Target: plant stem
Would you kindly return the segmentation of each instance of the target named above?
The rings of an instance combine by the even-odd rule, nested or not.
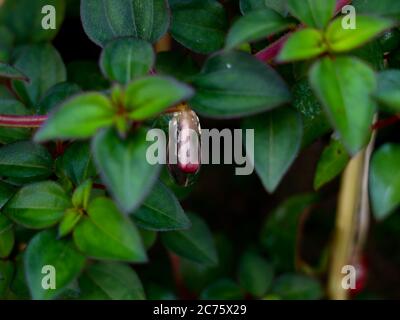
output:
[[[342,268],[346,265],[354,264],[360,258],[368,230],[369,222],[369,201],[368,188],[369,164],[375,141],[376,131],[374,131],[368,146],[351,159],[344,172],[340,189],[337,209],[336,224],[331,255],[330,269],[328,283],[328,295],[331,299],[338,300],[347,300],[349,291],[342,286],[342,281],[345,274],[342,274]]]
[[[6,115],[0,115],[0,127],[24,128],[37,128],[41,126],[47,119],[48,117],[47,115],[33,116],[26,116]]]

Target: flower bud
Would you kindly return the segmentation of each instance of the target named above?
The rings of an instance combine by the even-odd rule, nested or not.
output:
[[[201,129],[199,119],[194,111],[185,108],[181,111],[175,112],[169,124],[168,157],[168,165],[169,171],[174,179],[178,184],[186,186],[190,184],[191,176],[195,175],[199,172],[201,164]]]

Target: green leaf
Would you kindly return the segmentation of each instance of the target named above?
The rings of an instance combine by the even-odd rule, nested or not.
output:
[[[35,136],[35,141],[45,141],[53,139],[83,139],[91,137],[101,128],[110,126],[114,120],[115,111],[107,97],[99,93],[84,93],[69,100],[63,104],[51,114],[43,127],[39,130]]]
[[[1,210],[4,206],[13,195],[14,195],[15,191],[15,187],[2,181],[0,181],[0,208]]]
[[[301,275],[291,274],[284,274],[274,282],[272,290],[272,294],[278,295],[281,299],[288,300],[314,300],[321,299],[323,295],[323,290],[319,282],[313,278]]]
[[[140,127],[135,134],[124,140],[118,137],[114,130],[103,131],[95,136],[92,147],[95,160],[103,181],[114,198],[124,213],[130,213],[139,207],[144,198],[149,194],[159,174],[160,166],[156,165],[150,165],[146,158],[146,155],[149,144],[146,140],[146,129]]]
[[[357,25],[355,29],[345,29],[342,25],[342,18],[338,18],[329,25],[326,31],[325,38],[331,51],[339,53],[346,52],[361,46],[374,38],[387,29],[391,28],[393,25],[392,21],[384,18],[368,16],[357,15],[356,21]]]
[[[182,231],[173,231],[164,233],[161,235],[164,245],[170,250],[180,256],[204,265],[215,265],[218,261],[216,250],[211,233],[204,221],[199,216],[192,214],[188,214],[189,218],[192,224],[190,229]]]
[[[7,62],[10,60],[11,55],[14,44],[14,36],[12,32],[5,26],[4,25],[0,25],[0,61]]]
[[[14,274],[14,266],[12,261],[6,261],[0,260],[0,298],[3,299],[9,290],[10,285],[12,281]]]
[[[317,190],[340,174],[346,166],[350,158],[345,148],[342,143],[338,140],[332,139],[330,143],[324,150],[320,159],[318,163],[316,172],[314,180],[314,188]]]
[[[216,118],[230,118],[259,113],[282,105],[290,100],[290,94],[285,84],[280,77],[272,68],[248,54],[241,52],[229,52],[212,56],[205,64],[202,71],[194,80],[194,86],[196,89],[196,94],[190,103],[199,113]]]
[[[108,43],[103,50],[100,60],[100,63],[103,74],[112,81],[116,81],[123,84],[126,84],[136,78],[148,74],[155,62],[155,55],[151,44],[143,40],[131,38],[123,38]]]
[[[143,120],[155,116],[167,108],[177,104],[192,97],[194,93],[192,88],[171,78],[159,76],[149,76],[137,80],[128,85],[125,92],[125,105],[130,111],[129,117],[135,120]]]
[[[357,13],[364,13],[377,15],[382,16],[396,17],[399,18],[400,16],[400,2],[391,0],[353,0],[351,5],[355,6]]]
[[[282,14],[283,15],[287,13],[286,6],[286,0],[240,0],[240,9],[242,13],[244,15],[256,10],[267,8],[270,8]]]
[[[2,6],[0,13],[0,25],[6,25],[13,33],[16,39],[17,43],[42,42],[51,41],[57,34],[64,19],[66,5],[64,0],[16,0],[18,1],[6,0]],[[45,14],[42,13],[42,8],[47,5],[54,6],[56,13],[56,29],[44,29],[41,22],[48,12],[47,10]]]
[[[131,262],[146,262],[147,257],[138,231],[129,219],[121,214],[113,202],[106,198],[98,197],[89,204],[88,213],[88,217],[83,217],[75,229],[73,235],[74,240],[77,246],[82,252],[91,257],[96,259],[113,260],[117,260]]]
[[[251,162],[254,163],[256,171],[267,191],[271,193],[275,191],[279,184],[297,156],[301,146],[303,129],[301,119],[298,113],[291,109],[287,108],[282,108],[265,114],[247,119],[244,122],[243,127],[247,129],[254,129],[254,153],[249,149],[252,146],[246,146],[248,156]],[[254,154],[254,159],[252,159],[252,154]]]
[[[39,103],[36,107],[36,111],[40,114],[47,114],[60,104],[69,98],[81,92],[81,90],[79,86],[73,83],[67,82],[61,82],[50,88],[45,94]]]
[[[28,141],[21,141],[6,145],[0,148],[0,175],[4,177],[15,178],[21,178],[34,180],[39,179],[44,179],[52,174],[53,162],[51,155],[45,147]]]
[[[86,33],[92,41],[101,46],[105,46],[110,41],[117,38],[126,37],[131,37],[146,40],[153,43],[162,37],[167,31],[169,24],[169,18],[168,5],[166,0],[101,0],[101,6],[97,1],[87,0],[81,0],[81,17],[83,26]]]
[[[241,287],[251,294],[256,297],[261,297],[265,295],[269,289],[272,283],[274,272],[272,265],[261,256],[255,252],[251,251],[247,251],[241,258],[239,266],[238,276]]]
[[[210,0],[175,0],[170,2],[172,12],[171,31],[173,38],[184,46],[195,52],[206,54],[217,51],[223,47],[227,25],[227,20],[225,11],[223,6],[216,1]]]
[[[19,80],[13,80],[13,88],[25,103],[31,106],[37,104],[46,92],[49,89],[56,84],[66,80],[66,70],[64,64],[60,55],[52,45],[48,44],[39,44],[35,45],[27,45],[17,48],[14,60],[14,67],[18,69],[30,79],[29,83]]]
[[[400,145],[392,144],[385,144],[376,151],[373,156],[371,162],[369,186],[373,211],[375,218],[379,220],[382,220],[389,216],[400,204],[400,173],[398,164],[400,160]]]
[[[67,209],[59,225],[58,230],[58,237],[63,237],[71,233],[82,217],[82,213],[80,212],[76,209]]]
[[[316,57],[327,51],[328,47],[324,41],[324,37],[322,32],[318,30],[312,29],[303,29],[292,34],[289,38],[280,52],[278,58],[278,62],[288,62],[308,59]]]
[[[22,103],[17,100],[13,98],[4,97],[0,91],[0,114],[5,115],[14,115],[19,116],[28,115],[29,111]],[[5,144],[15,142],[21,140],[25,140],[30,139],[31,134],[31,130],[26,128],[14,128],[0,127],[0,143]]]
[[[102,262],[90,266],[80,278],[79,281],[81,292],[80,298],[86,300],[141,300],[145,299],[144,291],[139,278],[132,268],[124,264],[107,262]]]
[[[19,298],[17,299],[22,299],[26,300],[31,299],[31,296],[26,282],[24,262],[23,260],[24,254],[21,253],[16,256],[14,265],[15,267],[13,278],[9,288],[13,295],[14,295]]]
[[[190,221],[186,216],[178,200],[172,192],[160,182],[155,185],[150,194],[143,203],[141,207],[133,213],[132,217],[137,225],[145,229],[159,231],[169,231],[173,230],[186,229],[190,227]]]
[[[90,60],[79,60],[71,62],[67,65],[68,81],[75,83],[81,88],[85,91],[93,91],[108,90],[110,86],[109,81],[106,79],[104,77],[97,62]]]
[[[65,210],[71,206],[70,200],[63,189],[56,183],[51,181],[50,181],[45,181],[28,185],[21,188],[8,202],[3,209],[3,212],[10,218],[17,223],[29,228],[36,229],[47,228],[57,223],[61,218]]]
[[[302,80],[296,82],[292,89],[293,96],[292,107],[301,114],[303,125],[303,135],[302,148],[309,146],[319,138],[331,131],[331,126],[323,110],[321,105],[310,86],[307,78],[303,78]]]
[[[90,148],[90,144],[85,142],[74,142],[66,149],[63,155],[56,160],[56,168],[59,173],[59,175],[68,177],[72,182],[75,186],[79,186],[88,179],[96,176],[97,174]]]
[[[171,76],[181,81],[185,81],[189,82],[191,78],[199,72],[199,68],[190,55],[174,51],[169,51],[165,52],[161,52],[157,54],[156,63],[156,74]]]
[[[263,246],[267,251],[268,255],[272,260],[273,264],[280,270],[285,271],[290,270],[294,270],[295,264],[295,259],[297,247],[297,237],[299,225],[302,215],[307,212],[307,209],[317,200],[313,194],[304,194],[292,197],[288,199],[273,211],[271,215],[267,219],[262,229],[260,239]]]
[[[291,26],[291,22],[273,10],[269,9],[260,10],[254,11],[240,18],[234,23],[229,32],[226,41],[226,49],[232,49],[244,43],[263,39],[273,34],[283,31]]]
[[[376,85],[375,75],[373,70],[369,66],[357,59],[349,57],[338,57],[334,59],[327,57],[315,63],[310,72],[309,78],[311,85],[317,96],[323,104],[325,111],[329,116],[332,124],[338,132],[343,143],[352,156],[368,143],[371,131],[371,126],[376,107],[370,96],[375,91]]]
[[[72,203],[75,208],[79,209],[81,208],[86,210],[88,205],[92,189],[93,184],[91,180],[87,180],[76,188],[72,196]]]
[[[229,279],[222,279],[207,287],[201,294],[200,299],[205,300],[244,300],[244,294],[240,287],[236,283]]]
[[[14,235],[13,224],[5,215],[1,214],[0,215],[0,258],[6,258],[11,252],[13,248],[14,244]]]
[[[308,0],[304,1],[292,0],[287,0],[288,8],[291,14],[310,27],[322,29],[327,25],[329,21],[333,16],[336,4],[336,0]]]
[[[63,240],[57,239],[56,232],[50,231],[44,231],[36,235],[30,242],[27,248],[24,256],[24,260],[27,282],[33,299],[40,300],[49,299],[53,299],[65,291],[70,284],[77,278],[84,266],[85,262],[85,257],[75,250],[71,242]],[[45,280],[51,278],[51,272],[54,270],[48,270],[44,269],[45,265],[54,267],[55,277],[55,289],[45,290],[42,285],[50,282]]]
[[[12,79],[16,79],[25,81],[29,81],[29,79],[17,69],[7,64],[0,62],[0,78]]]
[[[374,95],[378,102],[385,106],[383,107],[391,112],[396,113],[400,112],[400,70],[387,70],[380,72],[377,76],[378,87]]]

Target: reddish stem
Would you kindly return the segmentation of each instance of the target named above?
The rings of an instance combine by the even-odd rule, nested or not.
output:
[[[352,0],[337,0],[336,9],[336,13],[339,13],[345,5],[351,4]]]
[[[400,115],[395,115],[395,116],[377,121],[372,127],[372,130],[379,130],[389,126],[396,123],[396,122],[400,121]]]
[[[0,115],[0,127],[3,126],[7,127],[28,128],[37,128],[41,126],[47,119],[48,118],[46,115],[36,116],[26,116],[6,115]]]

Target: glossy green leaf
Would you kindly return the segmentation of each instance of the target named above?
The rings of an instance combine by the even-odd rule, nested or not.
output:
[[[168,5],[166,0],[101,0],[101,6],[97,1],[89,0],[81,0],[81,17],[83,26],[86,33],[92,41],[101,46],[105,46],[110,41],[117,38],[130,37],[146,40],[150,42],[155,42],[165,34],[169,25],[169,18]]]
[[[308,0],[304,1],[292,0],[287,0],[288,8],[290,13],[308,26],[310,27],[322,29],[324,28],[332,17],[334,13],[336,2],[335,0]]]
[[[288,300],[317,300],[322,298],[323,294],[323,290],[319,282],[313,278],[302,275],[292,274],[284,274],[274,282],[272,289],[272,293],[279,296],[281,299]]]
[[[22,103],[17,100],[13,98],[5,97],[0,91],[0,114],[5,115],[14,115],[21,116],[28,115],[29,111]],[[31,134],[31,130],[26,128],[14,128],[0,127],[0,143],[5,144],[15,142],[21,140],[28,140]]]
[[[346,166],[350,158],[345,148],[342,143],[338,140],[332,139],[330,143],[324,150],[318,163],[314,180],[314,188],[317,190],[340,174]]]
[[[396,113],[400,112],[400,70],[386,70],[379,73],[377,77],[378,87],[374,96],[378,101],[380,103],[389,111]]]
[[[82,217],[82,213],[80,212],[76,209],[67,209],[59,225],[58,230],[58,237],[63,237],[71,233],[75,227]]]
[[[0,78],[13,79],[15,79],[27,81],[29,80],[24,74],[15,68],[7,64],[0,62]]]
[[[0,148],[0,175],[4,177],[32,179],[32,180],[39,179],[44,179],[51,175],[52,171],[53,161],[51,155],[45,147],[28,141],[21,141],[6,145]]]
[[[172,14],[171,31],[173,38],[184,46],[195,52],[206,54],[217,51],[223,47],[226,29],[227,29],[227,20],[225,11],[223,6],[216,1],[210,0],[176,0],[170,1]]]
[[[244,121],[243,127],[247,129],[254,129],[254,159],[252,159],[252,153],[250,149],[251,146],[246,146],[248,156],[251,162],[254,163],[256,171],[267,191],[271,193],[275,191],[284,176],[297,156],[301,146],[303,129],[301,119],[298,113],[291,109],[287,108],[282,108],[262,115],[249,118]]]
[[[241,258],[239,265],[238,276],[241,287],[251,294],[256,297],[261,297],[265,295],[271,286],[274,274],[274,271],[272,266],[267,260],[257,253],[252,251],[247,251]]]
[[[57,34],[64,19],[66,4],[69,0],[34,0],[7,0],[2,6],[0,13],[0,25],[4,24],[12,31],[18,43],[41,42],[51,41]],[[48,20],[44,19],[49,12],[48,10],[41,12],[46,5],[50,5],[54,7],[56,15],[56,29],[44,29],[41,21],[48,22]]]
[[[4,208],[3,207],[14,194],[16,190],[15,187],[2,181],[0,181],[0,209]]]
[[[292,88],[293,99],[292,104],[293,108],[297,110],[301,115],[303,126],[303,135],[302,148],[309,146],[319,138],[331,130],[331,126],[323,110],[321,105],[310,86],[307,78],[304,78],[297,82]]]
[[[395,144],[385,144],[375,152],[372,158],[370,172],[370,177],[369,186],[373,211],[376,219],[381,220],[385,219],[390,214],[400,205],[400,173],[399,169],[400,153],[400,146]]]
[[[146,42],[147,41],[131,38],[122,38],[108,43],[103,50],[100,60],[100,64],[104,75],[109,79],[124,84],[126,84],[136,78],[148,74],[155,62],[155,56],[154,51],[150,43]]]
[[[166,109],[192,97],[194,92],[192,88],[171,78],[159,76],[149,76],[137,80],[128,85],[125,91],[125,105],[130,111],[129,117],[135,120],[143,120],[154,116]]]
[[[195,294],[199,294],[207,287],[222,277],[224,277],[229,274],[231,275],[235,272],[237,267],[236,260],[236,254],[233,241],[224,234],[219,233],[214,236],[215,245],[217,250],[218,260],[218,265],[204,265],[184,258],[180,258],[180,273],[187,289]]]
[[[93,158],[91,152],[89,143],[83,142],[75,142],[68,146],[63,155],[57,159],[56,164],[57,171],[59,172],[58,175],[68,177],[76,187],[81,184],[88,179],[96,176],[97,174]]]
[[[327,51],[328,47],[324,41],[324,37],[322,32],[318,30],[312,29],[303,29],[292,34],[289,38],[280,52],[278,58],[278,62],[288,62],[308,59],[316,57]]]
[[[56,107],[62,103],[69,98],[81,92],[81,90],[79,86],[73,83],[67,82],[61,82],[50,88],[45,94],[39,103],[36,109],[39,114],[47,114],[53,110]]]
[[[13,85],[14,89],[24,102],[29,105],[36,105],[49,88],[58,83],[66,80],[66,70],[61,57],[57,50],[51,44],[38,44],[36,45],[27,45],[20,47],[16,50],[15,56],[13,61],[13,65],[30,79],[29,83],[19,80],[14,80]]]
[[[54,299],[59,295],[77,278],[84,266],[85,262],[85,257],[75,250],[71,242],[63,240],[57,239],[56,232],[48,230],[37,234],[30,242],[27,248],[24,257],[24,261],[27,281],[33,299],[40,300]],[[42,284],[49,285],[51,277],[51,272],[55,272],[55,289],[44,289]],[[45,267],[50,266],[55,269]]]
[[[329,116],[332,124],[338,132],[342,141],[350,153],[354,155],[363,147],[368,143],[371,131],[370,129],[375,111],[376,107],[375,103],[371,100],[371,94],[375,91],[376,85],[375,75],[373,70],[369,66],[357,59],[349,57],[339,57],[333,60],[327,57],[315,63],[310,72],[309,78],[312,88],[322,103],[326,112]]]
[[[130,213],[139,207],[141,203],[151,190],[159,174],[160,165],[150,165],[146,158],[147,149],[149,144],[146,140],[146,130],[142,127],[133,135],[124,140],[118,137],[117,133],[113,130],[103,131],[97,134],[93,142],[93,152],[95,160],[103,181],[114,198],[124,213]]]
[[[393,26],[393,21],[384,18],[368,16],[357,15],[356,20],[357,25],[355,29],[345,29],[342,25],[342,18],[338,18],[331,23],[326,30],[325,37],[329,47],[334,52],[346,52],[361,46],[369,41],[387,29]]]
[[[63,104],[51,114],[43,127],[39,130],[35,136],[35,141],[45,141],[53,139],[83,139],[91,137],[101,128],[110,126],[113,122],[115,112],[108,98],[100,93],[84,93],[69,100]]]
[[[238,284],[229,279],[222,279],[207,287],[201,294],[200,299],[205,300],[240,300],[244,299],[244,294]]]
[[[189,54],[183,54],[179,52],[171,51],[161,52],[157,54],[155,70],[156,70],[157,74],[171,76],[181,81],[188,81],[195,75],[200,71],[197,65]]]
[[[111,200],[102,197],[98,197],[89,204],[88,213],[88,217],[83,217],[75,229],[73,235],[74,240],[77,246],[82,252],[91,257],[97,259],[126,261],[133,262],[144,262],[147,260],[145,251],[138,231],[132,222],[120,213],[115,205]]]
[[[230,118],[259,113],[274,108],[283,104],[290,100],[290,94],[285,84],[280,77],[272,68],[248,54],[241,52],[229,52],[212,56],[205,64],[202,71],[194,80],[194,86],[196,90],[196,94],[190,103],[199,113],[215,118]]]
[[[362,13],[387,16],[391,17],[395,17],[400,18],[400,2],[391,0],[353,0],[351,5],[355,6],[357,13]]]
[[[10,218],[17,223],[29,228],[36,229],[47,228],[57,223],[61,218],[65,210],[71,206],[70,200],[65,192],[57,183],[50,181],[45,181],[28,185],[21,188],[8,202],[3,209],[3,212]]]
[[[238,19],[231,28],[227,36],[225,48],[232,49],[244,43],[259,40],[280,32],[283,31],[291,26],[290,20],[289,21],[273,10],[267,9],[254,11]]]
[[[153,247],[153,246],[156,242],[158,237],[158,233],[156,231],[148,230],[141,228],[139,230],[145,249],[148,250]]]
[[[81,292],[80,298],[86,300],[143,300],[145,297],[143,288],[139,278],[132,268],[124,264],[107,262],[102,262],[90,266],[80,278],[79,281]]]
[[[216,265],[218,260],[216,251],[211,232],[205,222],[199,216],[192,214],[188,214],[189,218],[192,224],[190,229],[182,231],[173,231],[164,233],[161,235],[164,245],[170,250],[178,255],[201,264],[210,265]]]
[[[141,207],[133,213],[132,217],[137,225],[145,229],[159,231],[167,231],[183,229],[188,229],[190,226],[190,221],[186,216],[178,200],[172,192],[160,182],[155,185],[150,194],[144,201]]]
[[[261,231],[260,241],[263,246],[267,251],[268,255],[273,263],[279,270],[288,271],[294,270],[297,246],[297,235],[302,215],[307,212],[307,210],[316,200],[314,195],[310,194],[303,194],[289,198],[274,210],[270,216],[267,219]]]
[[[240,9],[242,13],[244,15],[257,10],[268,8],[270,8],[282,14],[286,14],[287,10],[286,9],[286,0],[240,0]]]
[[[74,191],[72,197],[72,203],[74,207],[79,209],[80,208],[87,209],[91,193],[93,184],[91,180],[87,180],[82,184],[77,187]]]
[[[13,248],[14,244],[14,235],[13,224],[4,214],[0,214],[0,258],[6,258],[11,252]]]

